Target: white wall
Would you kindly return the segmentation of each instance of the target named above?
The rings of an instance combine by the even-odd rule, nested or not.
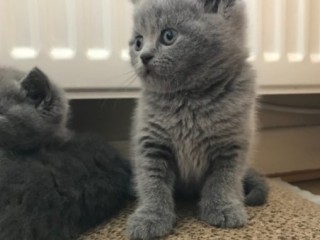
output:
[[[69,92],[69,96],[73,98],[109,98],[113,97],[124,98],[138,95],[139,82],[135,78],[129,63],[127,47],[131,31],[132,19],[132,7],[129,0],[0,0],[0,58],[1,64],[13,65],[26,70],[38,65]],[[248,7],[249,28],[248,35],[250,51],[250,60],[257,70],[258,74],[259,89],[261,93],[277,93],[320,92],[320,0],[246,0]]]

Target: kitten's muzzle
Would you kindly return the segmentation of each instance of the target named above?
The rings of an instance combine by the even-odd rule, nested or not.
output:
[[[146,65],[153,59],[154,55],[150,53],[143,53],[140,57],[141,59],[143,64]]]

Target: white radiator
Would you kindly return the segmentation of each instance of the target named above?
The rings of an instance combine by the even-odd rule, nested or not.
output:
[[[45,70],[57,82],[69,91],[71,97],[128,97],[135,96],[140,83],[135,79],[128,60],[127,43],[130,35],[132,7],[129,0],[0,0],[0,65],[13,65],[25,70],[37,65]],[[320,92],[320,0],[246,0],[248,4],[249,28],[249,41],[251,52],[250,59],[257,69],[261,93],[281,93]]]

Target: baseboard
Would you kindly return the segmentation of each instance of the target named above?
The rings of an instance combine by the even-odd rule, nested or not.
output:
[[[308,170],[296,171],[284,173],[268,174],[267,176],[271,178],[280,178],[284,181],[292,183],[296,182],[307,181],[311,180],[320,179],[320,169],[316,169],[314,170]]]
[[[288,173],[313,169],[320,169],[320,147],[319,143],[320,135],[320,126],[315,126],[311,127],[285,128],[262,130],[258,136],[259,140],[257,144],[256,153],[253,158],[253,164],[256,169],[265,174]]]

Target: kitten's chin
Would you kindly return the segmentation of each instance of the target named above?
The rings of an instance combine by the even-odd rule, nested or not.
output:
[[[138,75],[139,73],[140,77],[144,79],[149,78],[156,77],[154,76],[155,74],[155,70],[153,69],[151,68],[153,67],[147,66],[145,67],[144,67],[138,70]]]
[[[154,69],[150,68],[143,68],[138,72],[138,76],[140,77],[144,89],[149,91],[161,93],[172,93],[184,90],[185,86],[178,84],[173,84],[172,82],[172,78],[164,75],[162,75]]]
[[[152,77],[152,71],[148,69],[147,69],[143,72],[142,77],[145,78]]]

